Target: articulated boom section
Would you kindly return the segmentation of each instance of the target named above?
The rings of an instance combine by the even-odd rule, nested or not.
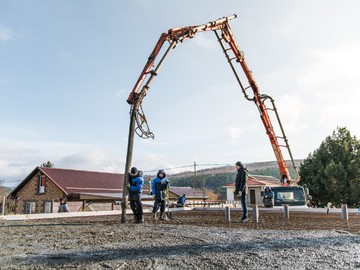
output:
[[[217,38],[232,69],[246,99],[255,103],[258,109],[259,113],[267,134],[270,140],[279,168],[283,185],[287,185],[295,183],[299,181],[299,177],[295,163],[286,137],[273,99],[267,95],[261,94],[258,86],[231,31],[229,21],[237,16],[233,15],[203,25],[169,29],[167,33],[163,33],[160,37],[152,52],[135,85],[127,100],[130,105],[132,105],[131,109],[135,114],[137,126],[135,130],[140,137],[147,138],[154,138],[154,136],[149,130],[146,119],[141,107],[142,100],[145,96],[150,87],[151,82],[158,72],[163,63],[170,52],[177,44],[195,36],[198,32],[213,31]],[[280,147],[287,147],[294,168],[297,174],[296,180],[292,180],[282,154]],[[282,134],[280,137],[276,136],[267,110],[274,111],[276,115]],[[249,87],[244,87],[232,61],[239,63],[249,83]],[[155,66],[155,61],[165,41],[169,42],[169,46],[159,62]],[[270,100],[273,108],[267,108],[265,104],[265,100]],[[280,145],[277,139],[283,139],[286,145]],[[252,89],[252,97],[248,96],[247,89]],[[146,76],[150,77],[145,83]]]
[[[201,32],[208,31],[212,31],[220,29],[230,20],[236,18],[236,14],[231,16],[222,18],[221,19],[198,26],[191,26],[179,28],[173,28],[168,30],[168,33],[163,33],[160,37],[152,52],[149,57],[147,62],[136,83],[134,87],[127,100],[129,104],[133,105],[140,95],[139,90],[145,79],[148,74],[157,75],[154,71],[150,71],[154,66],[154,62],[160,51],[165,41],[171,42],[169,48],[167,52],[175,47],[177,43],[181,43],[190,38],[194,37],[196,33]],[[167,56],[167,54],[165,54],[155,69],[159,68]],[[149,82],[142,87],[149,87]]]
[[[251,71],[246,62],[242,52],[241,52],[231,31],[231,29],[228,23],[225,23],[220,34],[216,31],[214,31],[216,36],[235,75],[243,92],[246,99],[249,100],[254,101],[259,111],[261,119],[268,135],[279,167],[281,178],[281,182],[285,185],[291,184],[300,180],[295,163],[292,156],[288,142],[273,100],[269,95],[261,95],[259,88],[253,76]],[[297,180],[292,180],[288,169],[282,154],[278,140],[278,138],[283,139],[285,143],[284,147],[287,148],[293,164],[293,166],[297,174]],[[282,132],[282,137],[277,137],[274,131],[268,112],[269,109],[275,112]],[[244,88],[235,67],[232,62],[234,60],[239,63],[249,83],[249,87]],[[265,99],[270,99],[274,108],[268,109],[265,104]],[[247,88],[251,88],[253,92],[253,96],[251,99],[246,92]],[[229,48],[224,45],[224,42],[228,44]],[[230,56],[230,50],[233,54],[233,57]]]

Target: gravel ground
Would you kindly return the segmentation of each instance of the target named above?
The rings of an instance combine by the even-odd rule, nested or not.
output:
[[[202,214],[198,225],[184,221],[187,213],[174,215],[174,221],[156,222],[148,222],[144,224],[131,224],[131,219],[124,224],[119,224],[119,216],[95,217],[45,220],[11,221],[0,221],[0,269],[168,269],[322,269],[360,269],[360,232],[349,232],[349,230],[303,230],[252,228],[251,221],[243,226],[234,221],[230,224],[218,221],[215,213]],[[211,219],[216,221],[208,224]],[[360,221],[358,218],[354,224]],[[287,224],[291,227],[291,222]]]

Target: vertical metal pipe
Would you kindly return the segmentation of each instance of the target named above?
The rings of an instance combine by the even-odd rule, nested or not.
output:
[[[230,214],[230,208],[231,207],[227,206],[225,208],[225,220],[226,222],[230,222],[231,219]]]
[[[194,183],[193,181],[193,187],[196,192],[196,163],[194,160],[194,181],[193,179]]]
[[[142,100],[146,94],[153,79],[157,74],[158,71],[164,62],[170,52],[176,45],[176,41],[172,41],[172,42],[161,59],[148,80],[140,92],[138,98],[135,102],[133,106],[130,119],[129,130],[128,141],[127,154],[125,168],[123,186],[122,198],[121,205],[121,223],[125,223],[125,219],[127,203],[126,198],[127,200],[127,185],[129,180],[128,175],[132,161],[133,147],[134,142],[135,124],[135,120],[136,114],[142,102]]]
[[[6,197],[4,194],[2,202],[2,215],[5,215],[5,207],[6,201]]]
[[[255,204],[253,206],[253,222],[258,223],[259,221],[259,211],[258,206],[259,205]]]
[[[125,169],[124,175],[123,186],[122,196],[121,207],[121,223],[125,223],[125,219],[127,204],[127,184],[129,180],[128,179],[128,172],[129,174],[132,159],[133,147],[135,128],[134,130],[135,124],[135,119],[136,111],[138,107],[138,100],[134,105],[132,109],[130,120],[129,129],[128,142],[127,153]]]
[[[342,204],[341,206],[342,212],[342,220],[348,220],[348,209],[346,204]]]
[[[284,217],[285,219],[289,219],[289,205],[286,204],[282,207],[284,207]]]

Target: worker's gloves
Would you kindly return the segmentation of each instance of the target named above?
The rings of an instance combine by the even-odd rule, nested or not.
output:
[[[126,186],[129,191],[130,189],[130,184],[126,184],[128,185]]]
[[[236,191],[235,189],[234,194],[234,196],[238,196],[241,197],[242,195],[242,191]]]

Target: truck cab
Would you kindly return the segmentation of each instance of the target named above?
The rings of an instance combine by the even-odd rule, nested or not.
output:
[[[307,208],[307,203],[309,199],[311,199],[307,191],[307,190],[300,186],[279,186],[275,187],[271,187],[273,192],[274,192],[274,207],[278,207],[282,206],[286,204],[292,207]]]

